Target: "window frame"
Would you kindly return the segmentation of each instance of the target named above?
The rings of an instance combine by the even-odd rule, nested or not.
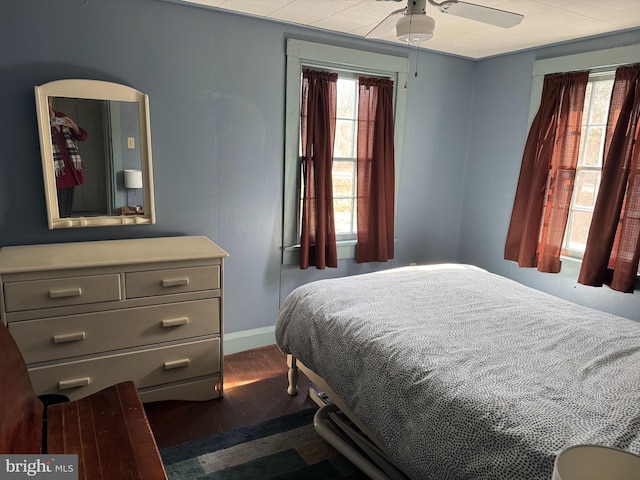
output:
[[[611,72],[615,73],[615,69],[620,66],[640,62],[640,50],[637,45],[624,46],[590,52],[537,60],[533,64],[531,95],[527,131],[529,131],[539,107],[543,89],[544,76],[548,74],[586,70],[590,70],[590,78],[606,72]],[[567,255],[565,251],[561,254],[562,270],[576,276],[582,262],[582,257]],[[570,267],[565,270],[565,266]]]
[[[287,38],[286,51],[285,131],[285,154],[282,258],[282,264],[294,264],[299,262],[299,234],[298,230],[300,210],[300,173],[299,150],[301,94],[301,76],[303,68],[320,68],[325,70],[383,77],[389,78],[394,81],[394,111],[395,185],[395,193],[397,197],[404,129],[407,70],[408,62],[406,57],[384,54]],[[338,259],[355,258],[357,240],[343,240],[337,242]]]

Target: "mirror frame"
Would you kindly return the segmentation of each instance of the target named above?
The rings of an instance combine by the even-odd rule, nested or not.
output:
[[[68,79],[49,82],[35,87],[36,106],[47,213],[49,229],[100,226],[108,226],[142,224],[155,224],[155,214],[153,184],[149,104],[149,96],[128,86],[105,81],[78,79]],[[47,97],[58,97],[133,102],[138,104],[139,131],[140,137],[139,141],[143,186],[142,190],[144,215],[127,215],[72,217],[60,218],[57,195],[48,104]]]

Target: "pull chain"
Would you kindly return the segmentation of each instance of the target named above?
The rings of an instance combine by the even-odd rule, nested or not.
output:
[[[408,62],[407,63],[406,76],[404,88],[405,90],[407,89],[409,70],[410,51],[412,40],[412,14],[409,19],[409,34],[407,43],[407,47],[408,51],[407,54],[407,58]],[[420,41],[418,40],[415,47],[416,49],[416,63],[414,75],[414,79],[418,77],[418,69],[419,51]]]
[[[404,89],[407,90],[409,72],[410,64],[410,42],[407,42],[407,60],[405,80]]]

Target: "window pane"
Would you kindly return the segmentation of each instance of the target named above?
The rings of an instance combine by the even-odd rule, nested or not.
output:
[[[592,212],[587,212],[575,211],[571,217],[571,230],[568,243],[568,249],[584,252],[592,216]]]
[[[334,219],[336,234],[352,233],[354,231],[352,223],[353,213],[353,199],[334,199]]]
[[[590,126],[583,134],[585,138],[583,144],[584,152],[582,156],[582,165],[589,166],[600,166],[602,162],[603,149],[604,143],[605,127],[599,126]]]
[[[338,118],[349,118],[351,119],[356,118],[356,107],[355,109],[356,101],[357,83],[355,80],[338,78],[337,87],[337,107],[336,114]]]
[[[582,118],[582,123],[583,127],[587,122],[589,117],[587,113],[591,104],[591,97],[593,89],[593,82],[589,82],[587,85],[585,92],[584,111]]]
[[[344,197],[352,198],[354,195],[354,175],[355,163],[351,161],[342,161],[334,160],[332,172],[333,190],[333,194],[334,198],[346,198]]]
[[[591,124],[596,123],[606,124],[611,93],[613,82],[612,80],[608,80],[604,81],[598,81],[593,83],[593,95],[592,104],[589,121]]]
[[[577,173],[574,189],[575,188],[574,206],[593,209],[595,204],[595,200],[597,195],[598,187],[600,183],[600,171],[581,171]]]
[[[334,146],[334,157],[350,158],[355,156],[354,148],[355,128],[355,122],[351,120],[336,120],[336,128]]]

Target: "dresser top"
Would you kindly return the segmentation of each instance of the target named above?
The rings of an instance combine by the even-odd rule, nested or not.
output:
[[[181,237],[168,237],[101,241],[2,247],[0,251],[0,274],[67,269],[97,266],[109,266],[127,264],[140,264],[160,262],[197,260],[227,257],[228,253],[204,236],[185,236]]]

